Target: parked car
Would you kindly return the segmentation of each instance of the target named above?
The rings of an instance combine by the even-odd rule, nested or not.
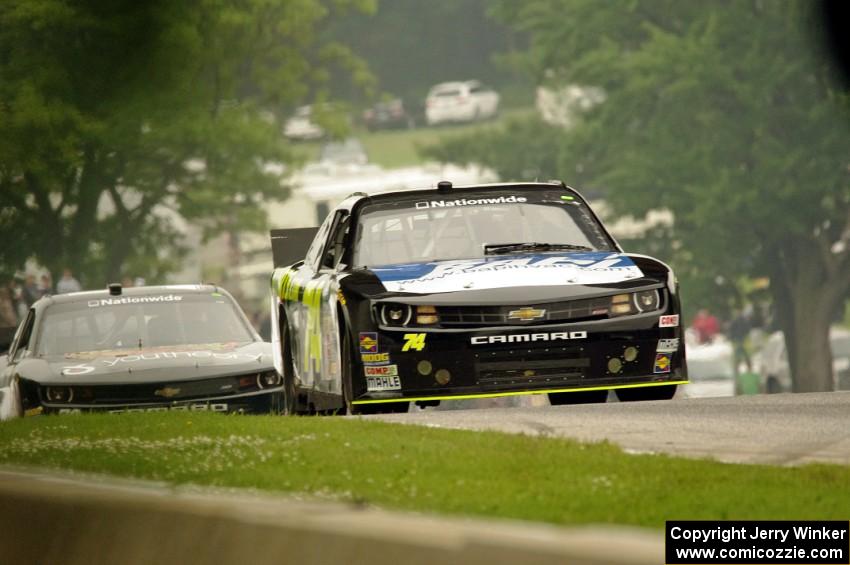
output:
[[[759,374],[760,388],[764,393],[774,393],[789,392],[793,390],[790,370],[783,332],[775,332],[769,337],[764,346],[756,356],[755,363]],[[830,332],[830,345],[832,350],[833,364],[833,375],[836,390],[850,390],[850,331],[839,327],[831,327]]]
[[[349,138],[341,141],[332,141],[323,144],[319,154],[319,162],[340,166],[351,165],[365,165],[368,161],[368,157],[365,149],[362,143],[356,138]]]
[[[449,122],[466,122],[490,118],[495,116],[498,110],[499,100],[499,94],[490,88],[475,80],[468,81],[440,83],[431,88],[426,99],[426,120],[429,126]]]
[[[379,102],[363,111],[363,123],[369,131],[384,129],[414,128],[415,124],[413,116],[406,111],[403,101],[399,98]]]
[[[285,137],[294,140],[304,141],[321,139],[325,136],[325,132],[323,128],[316,124],[311,120],[313,113],[313,107],[308,105],[299,107],[294,114],[285,122],[283,133]]]
[[[14,336],[0,378],[0,419],[51,413],[187,410],[229,412],[278,412],[281,398],[281,380],[274,369],[270,344],[262,341],[232,297],[223,289],[210,285],[153,286],[126,288],[113,284],[109,289],[43,297],[33,304]]]
[[[432,406],[442,400],[546,394],[551,404],[605,402],[610,389],[623,401],[670,399],[688,379],[677,280],[667,265],[643,255],[625,253],[578,192],[560,182],[491,184],[456,187],[444,180],[434,189],[405,190],[368,194],[357,192],[333,209],[320,228],[272,230],[273,271],[271,314],[275,365],[284,381],[284,412],[292,413],[310,410],[407,411],[411,402]]]

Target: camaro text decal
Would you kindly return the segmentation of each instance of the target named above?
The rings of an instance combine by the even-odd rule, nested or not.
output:
[[[523,334],[495,335],[487,336],[475,336],[471,338],[471,345],[477,345],[499,343],[512,343],[525,342],[548,341],[568,340],[587,339],[587,331],[574,331],[572,332],[557,332],[545,333]]]

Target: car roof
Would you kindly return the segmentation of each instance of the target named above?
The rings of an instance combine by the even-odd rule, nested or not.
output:
[[[57,295],[47,295],[34,303],[34,307],[42,308],[52,304],[59,304],[79,302],[98,299],[119,298],[123,296],[136,297],[157,295],[177,292],[181,294],[206,294],[212,292],[217,292],[229,295],[225,290],[213,284],[184,284],[182,285],[162,285],[138,286],[122,288],[122,295],[112,295],[108,289],[83,291]]]

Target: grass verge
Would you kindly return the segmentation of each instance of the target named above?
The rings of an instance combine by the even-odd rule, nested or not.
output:
[[[792,468],[729,464],[656,455],[630,455],[609,444],[586,444],[560,439],[406,426],[352,418],[239,417],[200,413],[55,416],[23,419],[0,424],[0,463],[104,473],[183,484],[258,488],[417,511],[512,518],[564,524],[613,523],[662,528],[666,519],[846,519],[850,501],[850,467],[817,464]]]

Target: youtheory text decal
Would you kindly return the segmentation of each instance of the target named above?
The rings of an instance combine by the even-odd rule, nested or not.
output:
[[[83,363],[64,366],[61,370],[61,375],[72,376],[88,374],[100,370],[118,369],[126,364],[133,364],[164,360],[191,359],[211,359],[223,361],[237,361],[256,362],[262,360],[263,354],[252,354],[232,352],[200,351],[160,351],[125,355],[109,359],[98,359]]]

